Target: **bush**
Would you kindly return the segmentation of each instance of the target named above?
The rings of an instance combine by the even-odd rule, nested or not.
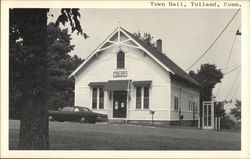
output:
[[[234,121],[229,118],[230,117],[224,116],[226,117],[222,117],[220,121],[220,125],[221,129],[233,129],[234,127],[234,123],[235,125]]]
[[[228,129],[241,130],[241,122],[237,122],[231,119],[227,116],[223,117],[222,117],[220,121],[220,125],[221,129]]]

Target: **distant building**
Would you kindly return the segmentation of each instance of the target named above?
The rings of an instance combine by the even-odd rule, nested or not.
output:
[[[75,81],[75,106],[84,106],[89,108],[96,112],[108,114],[110,120],[122,120],[130,122],[151,122],[151,117],[150,110],[154,110],[154,119],[155,123],[176,124],[192,124],[195,120],[196,126],[199,119],[199,90],[200,84],[197,82],[166,56],[162,51],[162,41],[158,39],[156,48],[147,45],[132,34],[124,29],[119,27],[112,33],[106,39],[69,77],[74,77]]]

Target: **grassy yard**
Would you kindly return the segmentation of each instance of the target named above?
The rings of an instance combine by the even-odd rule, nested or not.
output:
[[[122,124],[85,124],[69,122],[50,122],[50,129],[49,133],[51,149],[56,150],[240,150],[241,146],[240,137],[241,137],[240,133],[202,130],[193,129],[171,128],[165,128],[147,127]],[[9,140],[10,150],[17,149],[19,128],[19,121],[15,120],[10,120],[9,134],[10,136]]]

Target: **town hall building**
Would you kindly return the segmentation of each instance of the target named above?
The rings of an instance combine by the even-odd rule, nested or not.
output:
[[[199,117],[199,92],[200,84],[191,77],[176,64],[165,55],[162,51],[162,40],[157,40],[156,48],[148,45],[126,30],[119,26],[114,32],[109,35],[105,41],[98,46],[96,50],[91,53],[87,58],[69,77],[75,79],[75,106],[82,106],[87,107],[95,112],[107,114],[110,120],[123,120],[127,122],[151,122],[152,116],[152,112],[154,112],[153,117],[154,121],[159,123],[172,124],[182,123],[188,125],[195,123],[198,125]]]

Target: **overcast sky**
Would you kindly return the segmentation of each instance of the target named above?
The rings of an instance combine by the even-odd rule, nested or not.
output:
[[[75,46],[74,50],[71,54],[75,54],[85,59],[109,34],[115,30],[119,25],[132,33],[136,32],[145,33],[151,33],[155,40],[159,39],[163,39],[163,50],[169,58],[170,58],[178,65],[185,70],[201,56],[221,32],[236,12],[236,9],[80,9],[81,17],[81,24],[84,30],[91,38],[85,39],[80,36],[76,36],[75,32],[72,36],[72,42]],[[241,13],[240,11],[227,29],[218,40],[215,44],[208,52],[192,69],[196,71],[200,66],[201,64],[206,63],[214,64],[223,71],[225,70],[227,60],[229,56],[236,30],[240,27],[241,23],[240,17]],[[228,100],[235,98],[240,98],[240,69],[238,69],[233,72],[225,76],[222,81],[220,90],[216,99],[217,100],[224,100],[228,96]],[[240,36],[237,36],[231,57],[229,63],[227,71],[241,65],[241,41]],[[61,11],[57,9],[51,9],[50,12],[55,16],[49,18],[49,21],[55,21]],[[230,90],[235,80],[236,83],[231,92]],[[214,96],[216,93],[218,88],[218,84],[214,90]]]

